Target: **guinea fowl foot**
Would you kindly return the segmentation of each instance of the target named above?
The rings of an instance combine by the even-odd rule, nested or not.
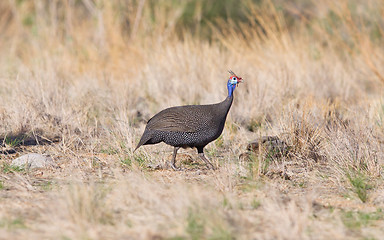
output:
[[[181,148],[179,147],[174,147],[174,150],[172,158],[171,167],[173,170],[177,171],[181,171],[185,170],[180,167],[181,168],[177,168],[175,164],[176,163],[176,159],[177,151]]]
[[[199,153],[199,157],[205,162],[208,168],[208,169],[215,170],[216,170],[216,169],[210,161],[205,157],[204,153]]]
[[[175,171],[183,171],[186,169],[179,167],[177,167],[171,164],[171,168]]]

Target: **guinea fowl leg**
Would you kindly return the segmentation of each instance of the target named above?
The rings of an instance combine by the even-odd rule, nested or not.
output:
[[[199,157],[206,163],[209,169],[215,170],[215,168],[211,162],[205,157],[204,153],[199,153]]]
[[[176,159],[177,151],[181,148],[179,147],[174,147],[173,157],[172,158],[171,167],[175,170],[180,170],[176,167],[175,162],[176,164]]]
[[[215,170],[215,168],[211,162],[205,157],[204,153],[203,148],[197,148],[198,150],[198,154],[200,158],[204,161],[209,169]]]

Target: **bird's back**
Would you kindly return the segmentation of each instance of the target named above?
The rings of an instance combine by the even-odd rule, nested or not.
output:
[[[172,132],[198,132],[202,130],[207,124],[215,118],[214,112],[210,111],[212,109],[212,105],[189,105],[187,106],[173,107],[165,109],[160,112],[150,119],[147,124],[147,130],[156,130]]]

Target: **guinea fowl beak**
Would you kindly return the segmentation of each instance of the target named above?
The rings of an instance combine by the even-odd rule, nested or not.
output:
[[[237,84],[237,88],[240,82],[241,84],[243,81],[244,80],[240,77],[238,77],[238,80],[236,86]]]

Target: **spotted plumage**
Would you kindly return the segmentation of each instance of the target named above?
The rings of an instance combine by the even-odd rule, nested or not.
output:
[[[165,109],[160,112],[151,118],[148,122],[145,130],[135,150],[143,145],[154,144],[164,142],[169,145],[174,146],[174,151],[171,166],[176,169],[175,163],[177,151],[181,147],[196,147],[198,151],[200,158],[207,164],[209,168],[214,168],[208,159],[205,158],[203,150],[206,145],[216,139],[221,135],[225,124],[226,118],[233,101],[233,93],[238,83],[242,82],[242,78],[238,77],[230,70],[231,76],[227,82],[228,94],[226,99],[220,103],[207,105],[192,105],[173,107]]]

